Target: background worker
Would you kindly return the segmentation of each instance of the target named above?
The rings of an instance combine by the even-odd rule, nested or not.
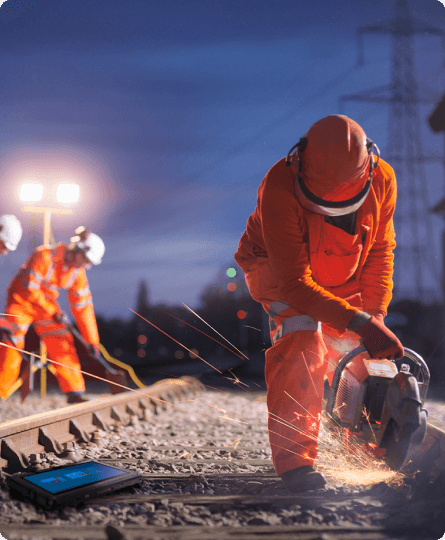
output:
[[[8,253],[8,251],[15,251],[22,236],[22,228],[19,220],[13,215],[6,215],[8,214],[0,216],[0,255],[4,255]]]
[[[266,352],[265,376],[268,390],[269,436],[275,470],[289,490],[298,491],[322,488],[326,482],[324,476],[313,468],[318,451],[317,440],[320,422],[325,373],[332,383],[333,372],[341,354],[359,345],[360,337],[372,358],[403,358],[404,350],[398,339],[383,323],[392,294],[393,252],[395,246],[393,220],[396,198],[396,181],[393,169],[379,157],[379,151],[357,123],[343,115],[330,115],[316,122],[288,154],[270,169],[259,188],[256,209],[249,219],[234,259],[244,271],[247,285],[253,299],[261,303],[269,316],[272,346]]]
[[[63,393],[67,394],[68,403],[76,403],[85,401],[85,382],[80,371],[80,364],[75,349],[73,337],[66,324],[67,319],[56,300],[59,295],[59,289],[66,289],[70,308],[78,328],[83,337],[91,346],[95,353],[99,354],[99,338],[92,300],[85,269],[100,263],[105,250],[104,244],[100,237],[81,227],[76,230],[77,236],[73,237],[69,246],[61,242],[53,249],[43,246],[37,247],[33,252],[14,278],[8,290],[6,306],[6,313],[15,316],[12,322],[13,331],[12,340],[17,348],[23,349],[25,336],[31,323],[36,331],[46,345],[49,359],[61,364],[54,364],[59,385]],[[9,389],[16,381],[20,373],[21,357],[18,351],[0,345],[0,398],[6,399]]]

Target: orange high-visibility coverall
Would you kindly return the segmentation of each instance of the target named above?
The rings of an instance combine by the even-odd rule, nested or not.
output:
[[[359,336],[347,330],[348,325],[358,310],[385,314],[392,295],[393,251],[395,247],[393,219],[396,197],[396,183],[393,169],[382,160],[374,173],[371,189],[366,199],[357,212],[355,234],[351,234],[325,221],[324,216],[311,212],[300,205],[294,191],[294,173],[283,158],[270,169],[259,188],[256,209],[249,219],[235,256],[237,263],[244,270],[246,282],[253,299],[261,303],[269,316],[272,346],[266,352],[265,376],[268,390],[267,399],[269,415],[269,437],[275,469],[278,475],[303,465],[313,465],[318,451],[317,440],[322,409],[323,383],[326,370],[330,371],[330,382],[340,354],[359,346]]]
[[[80,332],[86,341],[91,344],[99,344],[99,338],[90,289],[84,268],[70,269],[63,264],[67,246],[60,242],[53,251],[43,246],[35,250],[13,279],[8,290],[6,306],[6,314],[11,315],[10,319],[14,332],[12,338],[16,347],[23,349],[25,336],[29,327],[33,322],[36,332],[47,346],[48,358],[64,365],[53,364],[60,387],[63,393],[78,391],[85,391],[85,384],[80,369],[80,364],[75,350],[73,337],[65,325],[52,320],[53,315],[60,310],[57,300],[59,289],[66,289],[70,308]],[[6,399],[8,389],[16,382],[20,372],[21,356],[16,350],[0,346],[0,398]]]

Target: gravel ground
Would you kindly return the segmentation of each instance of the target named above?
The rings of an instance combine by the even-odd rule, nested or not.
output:
[[[41,398],[38,392],[35,391],[28,396],[22,405],[19,392],[14,393],[7,401],[0,401],[0,423],[10,420],[17,419],[42,412],[49,411],[67,406],[66,397],[56,388],[50,387],[46,397]],[[445,429],[445,401],[426,399],[426,406],[429,415],[444,423]],[[107,392],[107,385],[99,383],[88,383],[88,392],[86,395],[92,398],[109,395]],[[265,395],[261,392],[249,392],[249,397]]]
[[[154,502],[93,502],[77,509],[67,508],[52,512],[36,509],[33,505],[11,499],[6,488],[5,473],[0,473],[0,525],[43,523],[57,527],[111,525],[116,527],[153,525],[165,527],[176,525],[231,526],[240,527],[248,525],[375,526],[422,528],[424,536],[419,534],[417,538],[439,539],[445,530],[445,476],[432,479],[419,473],[408,477],[388,470],[383,464],[365,456],[358,462],[344,452],[338,438],[323,426],[320,433],[320,453],[315,466],[327,476],[328,488],[312,493],[325,499],[322,503],[309,500],[297,505],[282,498],[292,496],[273,473],[267,436],[267,412],[265,403],[259,394],[209,391],[201,396],[170,406],[158,416],[133,427],[125,427],[104,435],[100,446],[82,444],[80,451],[86,459],[128,459],[121,466],[146,474],[157,475],[156,479],[145,478],[141,487],[124,490],[127,495],[161,495],[161,499]],[[0,417],[2,421],[65,406],[65,397],[55,393],[42,400],[37,396],[29,396],[22,407],[16,395],[0,405]],[[187,494],[266,496],[276,498],[276,502],[255,505],[211,504],[187,505]],[[428,404],[430,414],[445,422],[445,413],[439,402]],[[49,464],[57,465],[65,462],[49,454]],[[180,502],[169,500],[173,495],[184,495]]]

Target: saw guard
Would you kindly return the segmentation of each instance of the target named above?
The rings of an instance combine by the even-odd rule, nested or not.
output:
[[[342,424],[334,412],[335,401],[341,376],[348,363],[353,360],[356,356],[368,352],[365,347],[357,347],[357,348],[348,353],[339,363],[335,371],[326,407],[326,412],[338,425]],[[405,353],[404,358],[406,357],[414,362],[418,367],[418,371],[422,378],[422,383],[418,382],[419,392],[421,401],[425,401],[430,379],[430,375],[428,367],[422,357],[410,349],[404,348]],[[349,424],[345,425],[342,427],[349,427]]]
[[[395,470],[401,469],[408,459],[422,443],[425,437],[427,428],[427,411],[422,408],[422,403],[416,378],[412,374],[400,371],[394,378],[388,389],[383,408],[380,428],[377,438],[380,448],[386,449],[385,459],[390,467]]]
[[[376,438],[376,444],[372,445],[380,455],[375,454],[375,457],[381,457],[385,451],[385,461],[393,470],[400,470],[422,443],[426,435],[427,423],[427,411],[422,408],[429,385],[430,375],[428,367],[422,357],[413,351],[405,348],[404,358],[412,360],[415,364],[414,374],[406,371],[399,371],[391,381],[386,394],[382,412],[379,431]],[[339,363],[334,374],[332,385],[326,407],[326,412],[337,426],[349,429],[343,429],[343,439],[346,431],[350,431],[354,426],[349,422],[342,422],[334,411],[336,399],[342,374],[349,363],[357,356],[367,352],[366,347],[358,347],[346,355]]]
[[[423,409],[419,413],[420,421],[420,425],[408,424],[409,423],[398,426],[392,418],[385,430],[384,443],[386,452],[385,456],[385,460],[388,466],[394,470],[400,470],[408,462],[410,458],[414,456],[417,450],[422,443],[425,437],[427,428],[427,411]]]

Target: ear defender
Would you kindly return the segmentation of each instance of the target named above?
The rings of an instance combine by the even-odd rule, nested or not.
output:
[[[366,141],[366,146],[368,153],[371,157],[371,170],[375,169],[378,167],[380,158],[380,151],[378,147],[371,139],[367,138]],[[377,154],[377,160],[375,163],[374,158],[372,152],[374,149],[376,156]]]
[[[286,157],[285,162],[285,163],[287,167],[291,166],[292,161],[291,160],[291,155],[294,150],[298,147],[301,153],[302,152],[303,152],[307,146],[308,141],[307,137],[303,137],[301,138],[300,138],[299,142],[294,145],[289,151]]]

